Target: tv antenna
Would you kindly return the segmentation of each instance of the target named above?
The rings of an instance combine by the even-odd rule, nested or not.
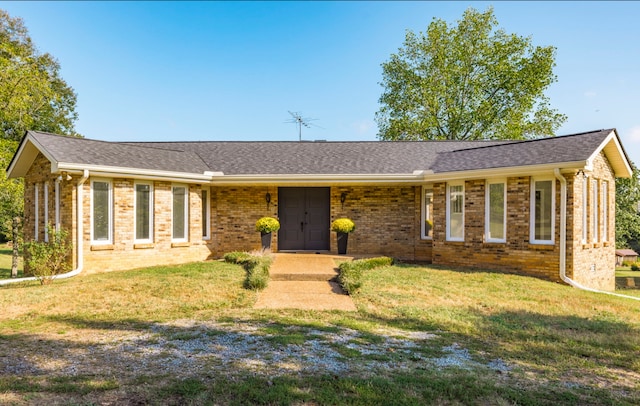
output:
[[[315,121],[316,119],[301,116],[301,113],[288,111],[292,118],[286,122],[291,123],[297,124],[298,128],[299,136],[299,141],[302,141],[301,133],[302,131],[302,127],[310,128],[311,125],[313,125],[320,128],[320,127],[316,125],[311,123],[311,121]]]

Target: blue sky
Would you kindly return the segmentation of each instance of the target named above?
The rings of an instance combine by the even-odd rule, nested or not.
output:
[[[303,129],[303,139],[349,140],[375,140],[377,132],[374,116],[379,107],[381,64],[402,45],[406,29],[423,32],[434,17],[454,23],[469,6],[483,11],[492,3],[500,26],[509,32],[532,37],[534,44],[557,46],[555,73],[559,79],[547,92],[553,106],[569,117],[558,135],[607,128],[617,128],[630,159],[640,165],[640,2],[449,2],[0,2],[0,7],[23,19],[40,51],[52,53],[62,65],[62,77],[78,92],[78,131],[88,138],[118,141],[127,140],[297,140],[299,135],[288,111],[299,112],[316,126]]]

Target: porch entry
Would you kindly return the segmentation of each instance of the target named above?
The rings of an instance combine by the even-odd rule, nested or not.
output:
[[[281,225],[278,235],[278,251],[307,250],[329,250],[330,246],[329,238],[330,216],[330,187],[280,187],[278,191],[278,214]]]

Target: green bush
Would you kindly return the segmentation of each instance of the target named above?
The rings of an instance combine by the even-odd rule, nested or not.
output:
[[[280,225],[279,221],[275,218],[271,217],[262,217],[256,222],[255,227],[256,231],[263,233],[270,233],[276,231],[280,229]]]
[[[631,266],[631,270],[634,271],[639,271],[640,269],[639,265],[637,264],[639,263],[632,263]]]
[[[68,232],[61,228],[58,232],[48,224],[47,227],[48,241],[32,241],[24,244],[25,260],[29,272],[42,284],[50,284],[56,275],[67,272],[71,269],[71,265],[67,258],[71,250],[71,246],[67,242]]]
[[[268,285],[269,277],[269,271],[273,258],[265,252],[252,253],[235,251],[236,252],[225,253],[224,258],[225,262],[233,263],[242,265],[246,272],[246,277],[244,282],[244,286],[246,289],[257,290],[262,290]]]
[[[349,233],[355,230],[355,224],[351,219],[345,218],[341,218],[334,220],[331,224],[331,230],[335,232]]]
[[[364,259],[341,263],[339,266],[339,271],[338,280],[343,289],[349,294],[354,294],[362,287],[362,277],[365,271],[380,267],[393,265],[394,261],[393,258],[387,257],[375,257],[377,258]]]

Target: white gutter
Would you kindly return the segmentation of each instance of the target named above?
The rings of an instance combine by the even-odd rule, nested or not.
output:
[[[559,168],[554,168],[554,174],[561,184],[560,229],[560,260],[559,264],[560,272],[560,278],[566,283],[573,287],[583,290],[596,293],[601,293],[619,297],[637,300],[640,300],[640,297],[629,296],[616,293],[589,288],[577,282],[566,276],[566,251],[567,239],[566,235],[567,203],[566,199],[567,193],[567,181],[561,174]]]
[[[81,178],[76,185],[77,191],[77,219],[76,223],[77,227],[77,240],[76,244],[77,256],[77,265],[76,269],[66,273],[52,276],[52,279],[64,279],[76,276],[81,273],[83,266],[83,220],[83,186],[89,176],[89,171],[85,169]],[[39,280],[35,277],[23,277],[23,278],[0,280],[0,286],[16,283]]]

